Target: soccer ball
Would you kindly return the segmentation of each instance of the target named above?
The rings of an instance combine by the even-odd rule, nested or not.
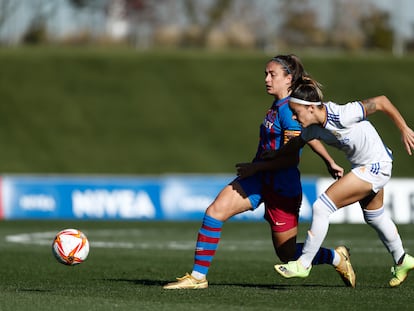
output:
[[[55,257],[60,263],[71,266],[79,264],[85,261],[88,255],[89,251],[89,243],[87,238],[84,233],[79,230],[75,229],[65,229],[57,233],[52,244],[52,251]]]

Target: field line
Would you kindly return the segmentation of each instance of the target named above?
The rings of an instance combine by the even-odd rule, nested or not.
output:
[[[94,230],[92,235],[100,237],[89,241],[92,248],[125,249],[158,249],[181,250],[194,250],[195,240],[186,240],[174,241],[170,240],[160,241],[161,240],[154,241],[146,240],[144,232],[134,231],[135,234],[129,235],[124,230],[121,236],[117,230]],[[243,250],[250,251],[265,251],[271,249],[271,242],[267,240],[245,240],[247,239],[239,240],[222,239],[220,243],[219,249],[223,251],[239,251]],[[56,233],[57,232],[46,231],[44,232],[36,232],[15,234],[6,236],[5,241],[9,243],[14,243],[30,245],[50,246]],[[375,241],[371,240],[358,240],[357,243],[353,242],[352,251],[360,253],[385,253],[384,247],[379,240]],[[414,240],[404,240],[405,246],[413,246]],[[111,236],[111,240],[104,238]]]

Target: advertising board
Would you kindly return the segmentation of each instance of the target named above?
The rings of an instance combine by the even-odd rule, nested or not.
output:
[[[2,177],[0,186],[1,194],[0,216],[4,219],[67,219],[122,220],[172,220],[176,221],[195,220],[201,220],[207,207],[215,198],[221,189],[233,179],[233,175],[172,175],[150,176],[69,176],[59,175],[53,176],[7,175]],[[393,178],[386,187],[384,202],[386,209],[397,223],[414,223],[414,180]],[[303,199],[300,214],[300,222],[310,222],[312,215],[312,204],[320,194],[331,184],[333,179],[302,177]],[[335,212],[331,217],[331,223],[360,223],[364,221],[358,203]],[[238,221],[256,221],[263,220],[264,208],[262,204],[258,209],[237,215],[231,219]]]

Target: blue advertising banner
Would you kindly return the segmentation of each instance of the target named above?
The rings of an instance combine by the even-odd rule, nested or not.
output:
[[[206,209],[225,185],[232,181],[234,175],[172,175],[150,176],[74,176],[52,175],[6,175],[1,177],[0,190],[0,219],[50,219],[137,220],[201,220]],[[386,185],[384,197],[384,206],[386,210],[397,223],[414,223],[414,183],[413,179],[394,178]],[[300,211],[300,221],[305,222],[310,221],[312,216],[312,205],[318,195],[324,191],[334,181],[330,178],[318,178],[302,177],[303,196],[302,205]],[[360,206],[356,203],[338,211],[330,217],[332,223],[360,223],[364,222]],[[263,221],[264,208],[262,204],[258,209],[237,215],[231,219],[238,221]]]
[[[25,176],[4,176],[2,180],[2,197],[3,215],[5,219],[21,219],[25,218],[32,219],[162,219],[159,197],[160,187],[159,179],[153,178],[127,178],[99,177]]]
[[[1,190],[1,197],[2,215],[4,219],[68,219],[141,220],[201,220],[205,210],[224,186],[228,184],[235,176],[229,175],[166,175],[155,177],[69,176],[14,176],[8,175],[2,177]],[[315,179],[303,179],[304,199],[312,203],[316,197],[316,184]],[[263,220],[263,205],[256,210],[235,216],[233,220]],[[309,209],[305,209],[301,220],[309,220],[311,213]]]

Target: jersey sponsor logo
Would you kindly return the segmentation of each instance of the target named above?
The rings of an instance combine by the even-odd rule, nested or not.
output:
[[[277,117],[277,111],[270,109],[267,113],[265,118],[263,122],[263,126],[270,130],[272,128],[275,121]]]
[[[271,129],[274,123],[271,122],[267,120],[265,120],[264,125],[267,129]]]

